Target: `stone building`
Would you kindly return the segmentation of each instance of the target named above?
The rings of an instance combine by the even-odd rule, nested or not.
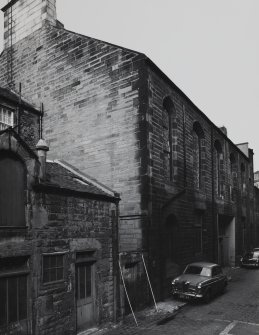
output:
[[[45,141],[39,138],[42,113],[10,90],[0,89],[0,253],[0,334],[63,334],[76,334],[78,331],[100,323],[113,322],[116,318],[117,302],[116,293],[118,288],[113,262],[117,253],[118,196],[113,191],[87,176],[63,161],[46,161],[47,146]]]
[[[259,188],[259,171],[255,171],[257,172],[254,172],[254,183],[255,187]]]
[[[50,157],[66,160],[82,171],[88,173],[120,193],[119,256],[133,308],[139,308],[149,300],[147,281],[143,270],[142,253],[147,261],[152,284],[157,298],[161,298],[167,294],[171,278],[189,262],[198,259],[205,259],[218,262],[224,265],[234,265],[238,256],[247,248],[254,244],[254,217],[253,152],[246,144],[236,145],[227,137],[225,128],[219,128],[144,54],[66,30],[56,18],[55,0],[12,1],[2,9],[5,15],[5,48],[0,58],[0,84],[17,90],[21,82],[23,95],[37,105],[44,103],[44,136],[48,138],[51,148]],[[10,18],[14,22],[10,27]],[[125,302],[126,313],[128,308]]]

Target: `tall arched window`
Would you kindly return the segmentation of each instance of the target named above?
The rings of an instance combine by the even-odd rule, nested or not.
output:
[[[2,151],[0,153],[0,219],[0,226],[8,226],[17,227],[25,225],[25,201],[24,197],[26,176],[25,171],[25,167],[22,161],[18,157],[11,153]]]
[[[241,163],[240,170],[241,168],[241,187],[242,193],[245,193],[246,189],[246,181],[245,177],[246,171],[244,163]]]
[[[197,190],[202,188],[202,151],[204,139],[204,132],[200,124],[196,121],[193,125],[193,162],[194,182],[194,186]]]
[[[236,167],[236,159],[234,154],[232,152],[229,157],[230,167],[230,200],[234,201],[235,196],[234,195],[234,190],[235,184],[234,179],[235,181]]]
[[[217,140],[214,142],[214,146],[215,168],[215,180],[216,192],[219,197],[223,196],[223,188],[221,172],[222,172],[223,158],[222,147],[221,143]]]
[[[172,181],[173,177],[173,173],[172,152],[172,120],[175,114],[175,110],[174,105],[172,101],[169,97],[166,97],[163,101],[163,116],[162,121],[163,119],[163,165],[165,180],[168,181]]]

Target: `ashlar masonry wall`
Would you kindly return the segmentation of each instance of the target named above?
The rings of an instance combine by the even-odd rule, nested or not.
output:
[[[23,95],[37,105],[44,102],[44,135],[51,148],[50,158],[54,157],[68,161],[82,171],[96,178],[119,193],[121,197],[120,213],[124,216],[133,215],[141,217],[142,213],[141,194],[141,175],[145,174],[145,164],[141,158],[142,152],[146,148],[142,137],[140,126],[143,117],[139,112],[139,63],[142,56],[135,52],[61,29],[46,23],[43,27],[14,45],[14,79],[16,86],[21,82]],[[122,244],[125,250],[141,248],[142,242],[140,224],[140,219],[137,219],[133,228],[136,238],[125,240]],[[6,52],[1,55],[0,69],[0,85],[6,85]]]

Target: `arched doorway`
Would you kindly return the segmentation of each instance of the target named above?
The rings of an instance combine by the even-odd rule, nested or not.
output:
[[[170,214],[167,218],[165,222],[164,229],[164,257],[165,269],[164,273],[165,277],[164,284],[164,294],[167,295],[171,292],[171,283],[172,279],[176,277],[179,273],[179,254],[180,244],[179,227],[177,219],[174,214]]]

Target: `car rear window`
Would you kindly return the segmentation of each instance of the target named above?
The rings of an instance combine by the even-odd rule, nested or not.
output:
[[[211,276],[211,270],[209,268],[198,266],[197,266],[192,265],[187,267],[184,273],[187,274],[194,274],[208,277]]]

